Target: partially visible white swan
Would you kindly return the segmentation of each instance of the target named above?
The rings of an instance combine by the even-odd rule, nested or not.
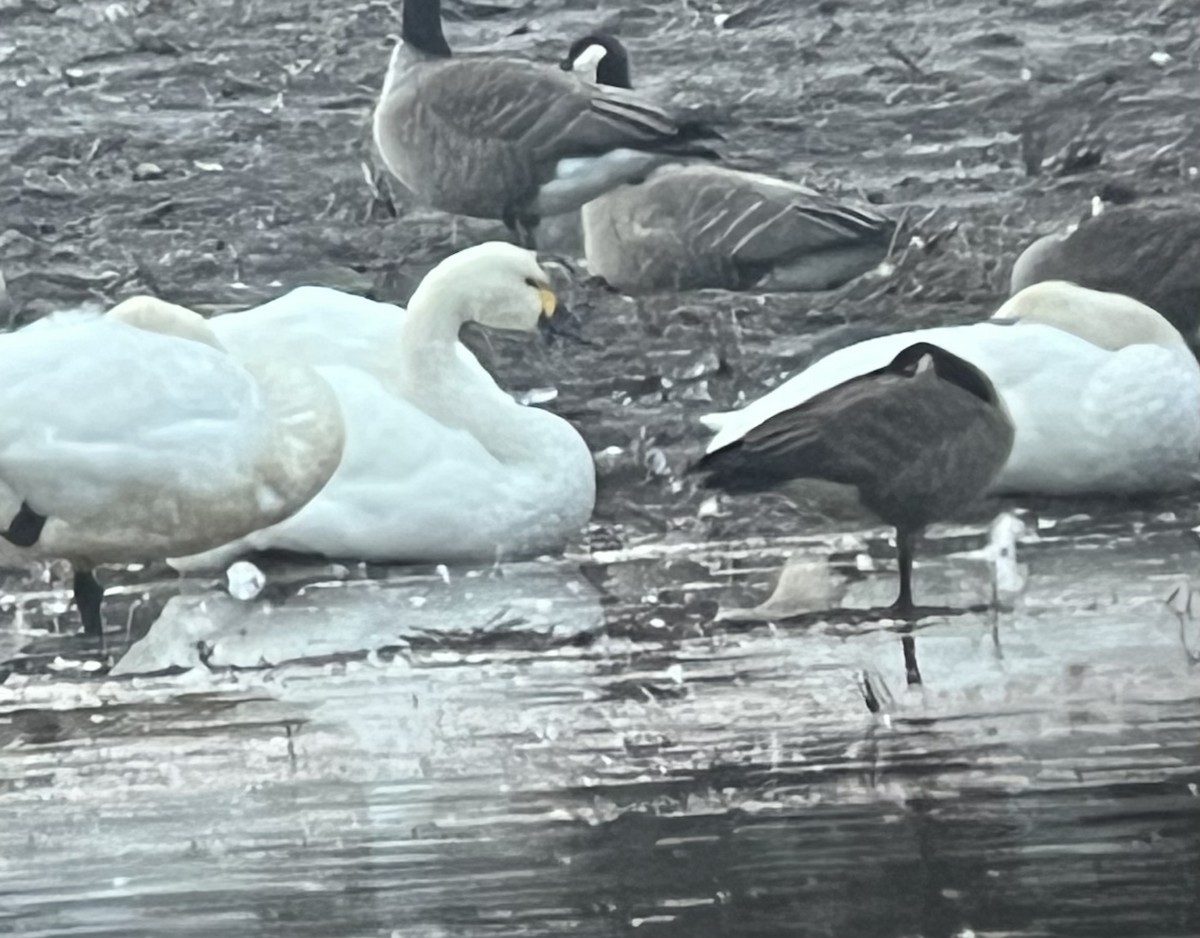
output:
[[[200,556],[173,559],[174,566],[189,569],[221,567],[246,552],[276,548],[369,561],[454,561],[527,556],[559,548],[587,523],[595,501],[595,474],[589,449],[571,424],[545,411],[515,403],[457,340],[460,327],[469,320],[497,329],[533,330],[555,310],[548,277],[530,251],[494,241],[462,251],[436,266],[421,283],[406,310],[327,291],[323,299],[340,307],[322,306],[322,292],[293,293],[255,310],[218,317],[210,322],[222,341],[245,353],[264,342],[277,343],[284,353],[313,364],[335,389],[345,417],[347,437],[342,464],[324,489],[294,517]]]
[[[75,594],[86,632],[101,632],[100,608],[103,592],[91,572],[97,564],[158,560],[172,554],[205,550],[286,517],[310,499],[328,480],[341,458],[343,439],[341,413],[331,387],[311,369],[285,362],[233,359],[199,316],[178,308],[124,308],[106,314],[60,313],[0,339],[0,505],[0,563],[23,564],[36,557],[65,557],[75,569]]]
[[[1010,458],[991,486],[992,491],[1061,495],[1151,492],[1183,489],[1200,478],[1200,369],[1179,332],[1154,310],[1128,297],[1086,289],[1063,281],[1050,281],[1030,286],[1008,300],[989,321],[970,325],[923,329],[871,339],[834,352],[743,409],[703,418],[717,433],[708,446],[709,453],[734,441],[766,419],[852,377],[882,367],[905,347],[918,340],[938,345],[981,368],[993,382],[1014,423],[1016,434]]]

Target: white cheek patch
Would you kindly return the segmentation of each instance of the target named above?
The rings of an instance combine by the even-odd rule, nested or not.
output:
[[[578,73],[592,82],[596,82],[596,74],[600,63],[607,54],[607,50],[602,46],[597,44],[591,44],[583,50],[572,62],[572,71]]]

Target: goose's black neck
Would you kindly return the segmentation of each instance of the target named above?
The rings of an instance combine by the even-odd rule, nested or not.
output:
[[[614,40],[612,44],[606,44],[607,52],[597,65],[596,76],[597,83],[619,88],[632,89],[629,58],[626,49],[618,42]]]
[[[440,57],[450,57],[451,50],[443,34],[441,18],[441,0],[404,0],[402,11],[402,28],[401,35],[404,43],[428,55]]]

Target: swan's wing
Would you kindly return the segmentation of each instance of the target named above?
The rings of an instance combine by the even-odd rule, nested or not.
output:
[[[212,318],[209,322],[221,343],[241,361],[268,356],[313,366],[345,364],[372,369],[380,367],[403,324],[405,312],[400,308],[329,288],[308,286],[298,288],[257,307]]]
[[[1108,491],[1146,491],[1179,489],[1200,479],[1200,368],[1190,352],[1151,345],[1133,345],[1110,354],[1078,390],[1078,420],[1081,433],[1092,442],[1099,455],[1090,468],[1094,478],[1092,489]]]
[[[356,369],[335,367],[320,369],[340,399],[348,432],[341,464],[321,492],[290,518],[205,554],[170,561],[179,569],[218,568],[240,555],[253,550],[280,549],[322,554],[333,558],[393,561],[479,556],[479,543],[511,541],[515,532],[536,525],[548,510],[545,488],[531,472],[504,466],[468,431],[448,428],[404,399],[396,397],[372,377]],[[544,413],[547,422],[558,419]]]
[[[221,343],[239,361],[248,361],[265,356],[314,367],[343,366],[357,368],[383,380],[398,376],[399,363],[398,346],[407,314],[404,308],[326,287],[302,286],[257,307],[213,317],[209,323]],[[460,343],[457,350],[461,360],[491,383],[491,378],[468,349]]]
[[[268,435],[257,385],[248,373],[222,352],[201,344],[144,331],[110,320],[98,319],[70,327],[24,331],[5,338],[0,348],[0,477],[9,489],[41,513],[70,520],[108,502],[138,498],[148,491],[174,486],[202,491],[247,476]]]

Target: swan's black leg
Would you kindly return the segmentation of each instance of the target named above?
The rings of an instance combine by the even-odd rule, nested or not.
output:
[[[74,598],[81,617],[85,636],[103,636],[103,628],[101,616],[101,607],[104,591],[91,570],[76,570],[74,574]]]
[[[0,533],[6,539],[17,547],[26,548],[31,547],[36,544],[41,534],[47,518],[31,509],[27,502],[23,501],[17,513],[13,518],[6,530]]]

